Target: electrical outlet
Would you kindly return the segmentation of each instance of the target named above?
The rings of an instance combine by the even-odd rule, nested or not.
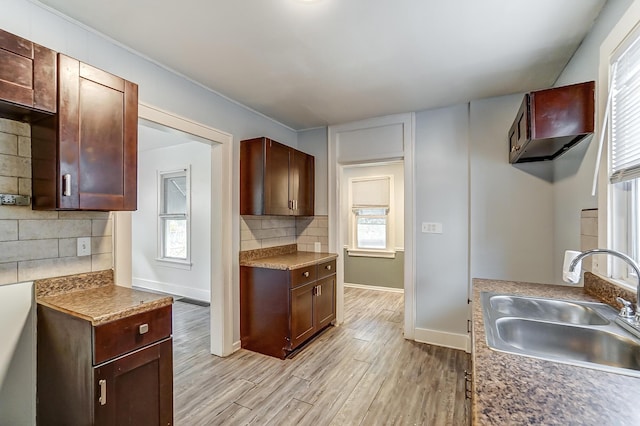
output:
[[[77,256],[81,257],[82,256],[87,256],[91,255],[91,238],[89,237],[80,237],[82,238],[77,238]]]
[[[422,225],[422,233],[441,234],[443,233],[442,223],[423,222]]]

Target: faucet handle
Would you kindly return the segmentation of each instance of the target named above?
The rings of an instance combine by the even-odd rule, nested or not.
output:
[[[634,316],[634,310],[632,306],[632,303],[620,297],[617,297],[616,300],[624,306],[620,309],[618,316],[625,318],[633,318]]]

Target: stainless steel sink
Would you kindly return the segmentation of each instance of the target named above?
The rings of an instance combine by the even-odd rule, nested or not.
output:
[[[486,292],[481,295],[487,343],[492,349],[516,354],[640,377],[640,340],[626,331],[615,323],[617,312],[606,304],[576,301],[568,301],[495,294]]]
[[[603,304],[596,303],[578,303],[570,301],[524,297],[508,295],[495,295],[490,298],[491,308],[503,314],[512,316],[574,324],[599,325],[605,325],[610,322],[595,310]]]

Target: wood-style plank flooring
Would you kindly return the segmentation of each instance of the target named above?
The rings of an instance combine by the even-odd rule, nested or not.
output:
[[[402,336],[403,298],[401,294],[345,288],[345,323],[339,327],[332,327],[291,359],[281,360],[242,349],[226,359],[209,354],[209,308],[178,302],[174,303],[174,408],[176,425],[384,425],[467,425],[464,374],[468,358],[464,352],[405,340]]]

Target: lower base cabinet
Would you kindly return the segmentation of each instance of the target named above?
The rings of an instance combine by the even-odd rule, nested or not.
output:
[[[173,370],[171,324],[171,305],[120,319],[106,324],[94,326],[88,321],[38,304],[37,363],[37,422],[39,426],[53,425],[146,426],[173,425]]]
[[[243,348],[283,359],[335,320],[336,290],[335,260],[289,271],[245,266],[241,266],[240,288],[241,308],[241,342]]]

